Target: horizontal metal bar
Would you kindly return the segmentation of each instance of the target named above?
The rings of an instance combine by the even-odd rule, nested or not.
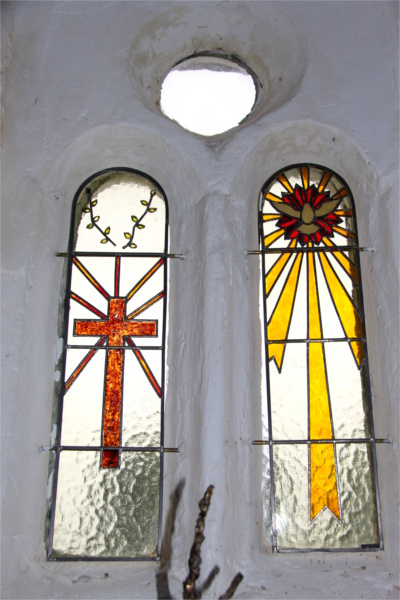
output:
[[[49,562],[115,562],[123,562],[121,561],[129,562],[145,562],[143,561],[152,562],[160,562],[160,556],[154,557],[106,557],[108,556],[100,557],[83,557],[79,556],[73,557],[53,557],[49,554],[48,559]]]
[[[288,440],[254,440],[250,443],[255,446],[264,445],[279,445],[318,444],[324,444],[331,443],[335,444],[352,443],[370,443],[374,442],[378,444],[381,443],[386,443],[390,444],[391,440],[387,438],[374,438],[339,438],[335,439],[320,439]]]
[[[276,344],[281,343],[279,344],[294,343],[307,343],[330,342],[344,342],[361,341],[366,342],[366,338],[312,338],[314,339],[306,338],[301,339],[287,339],[267,340],[266,343],[269,344]]]
[[[65,446],[62,445],[58,446],[40,446],[40,451],[44,452],[57,451],[90,451],[113,450],[118,450],[132,452],[150,452],[173,453],[178,453],[180,452],[179,448],[161,447],[141,447],[119,446]]]
[[[162,346],[144,346],[140,345],[130,346],[124,345],[126,346],[110,346],[105,344],[101,346],[89,345],[80,345],[66,344],[65,347],[67,349],[92,349],[99,350],[116,349],[133,350],[137,349],[144,350],[157,350],[159,351],[165,348]],[[95,336],[92,337],[102,337],[93,335]],[[131,336],[134,337],[136,336]]]
[[[107,256],[120,256],[153,257],[157,257],[174,258],[182,260],[186,259],[186,254],[178,253],[162,254],[164,253],[142,253],[124,252],[104,253],[78,252],[74,252],[71,256],[100,256],[98,257]],[[69,252],[58,252],[54,255],[57,257],[67,258],[69,256]]]
[[[290,554],[297,553],[326,552],[326,553],[355,552],[369,552],[380,551],[384,549],[383,545],[376,544],[376,545],[370,544],[372,545],[362,545],[357,548],[346,548],[348,547],[340,548],[304,548],[299,549],[295,548],[291,549],[280,549],[276,546],[273,546],[273,551],[277,553],[283,554],[292,553]]]
[[[267,254],[280,253],[319,252],[351,251],[358,250],[364,252],[374,252],[376,248],[372,247],[344,246],[326,247],[321,247],[289,248],[285,247],[277,248],[273,248],[262,250],[251,250],[246,252],[247,256],[256,255],[261,255],[263,252]]]

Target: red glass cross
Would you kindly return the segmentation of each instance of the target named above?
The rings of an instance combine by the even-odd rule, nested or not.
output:
[[[106,375],[104,398],[103,439],[102,443],[103,447],[120,447],[121,403],[122,394],[123,348],[117,348],[124,345],[124,338],[131,336],[137,336],[144,337],[157,335],[157,321],[126,320],[126,298],[114,297],[109,299],[108,320],[75,320],[74,327],[74,335],[81,336],[108,336],[108,341]],[[119,460],[119,450],[102,450],[102,468],[117,468]]]

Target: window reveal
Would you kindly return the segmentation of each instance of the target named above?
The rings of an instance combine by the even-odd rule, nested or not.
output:
[[[83,184],[76,196],[73,209],[69,254],[69,274],[66,306],[64,380],[60,409],[56,467],[56,484],[54,488],[49,551],[49,559],[102,559],[106,558],[153,559],[159,556],[162,494],[163,428],[167,233],[168,219],[166,199],[160,187],[149,177],[133,170],[120,168],[99,173]]]
[[[268,403],[268,439],[272,489],[274,547],[278,550],[315,549],[350,550],[382,547],[376,468],[376,459],[359,263],[359,250],[353,199],[347,184],[332,171],[316,165],[305,164],[288,167],[267,180],[261,195],[259,227],[262,250],[266,350],[268,369],[267,391]]]

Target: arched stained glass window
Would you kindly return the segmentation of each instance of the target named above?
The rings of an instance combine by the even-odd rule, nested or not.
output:
[[[263,187],[260,200],[259,224],[262,256],[267,375],[267,440],[272,488],[272,519],[273,543],[276,550],[362,550],[382,547],[376,467],[376,458],[361,282],[358,240],[353,196],[345,181],[333,171],[317,165],[303,164],[288,167],[272,176]]]
[[[118,168],[99,173],[87,180],[77,192],[72,211],[66,303],[65,334],[65,353],[56,450],[56,468],[49,545],[49,559],[158,558],[160,550],[160,538],[162,487],[164,378],[167,273],[166,269],[168,221],[166,198],[160,186],[148,176],[127,168]]]

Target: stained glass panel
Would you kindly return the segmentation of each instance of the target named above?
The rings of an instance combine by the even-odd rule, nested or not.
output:
[[[266,515],[266,523],[271,522],[275,550],[338,550],[382,547],[376,467],[376,455],[369,382],[357,232],[354,203],[349,187],[337,173],[317,165],[292,165],[277,173],[267,181],[261,193],[259,222],[262,253],[267,375],[267,438],[272,494],[272,515]]]
[[[147,176],[129,169],[116,169],[99,173],[82,185],[75,198],[70,239],[65,329],[65,354],[56,457],[56,471],[48,555],[50,559],[158,558],[160,549],[159,537],[162,493],[160,476],[163,458],[163,414],[164,392],[167,231],[168,224],[166,199],[160,187]]]

